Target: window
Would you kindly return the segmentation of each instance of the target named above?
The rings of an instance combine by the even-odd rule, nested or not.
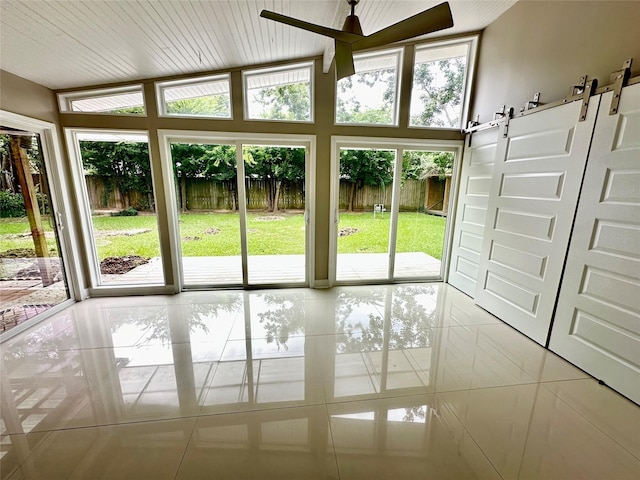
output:
[[[136,85],[127,87],[88,91],[58,94],[60,110],[62,112],[74,112],[95,113],[129,115],[146,115],[142,85]]]
[[[160,115],[223,118],[231,118],[230,80],[228,74],[209,77],[186,80],[156,83],[158,103],[158,110]]]
[[[467,94],[470,80],[471,62],[475,48],[475,39],[459,42],[441,43],[436,46],[417,47],[415,52],[414,71],[413,75],[409,125],[415,127],[446,128],[460,129],[467,114],[468,104]]]
[[[245,118],[254,119],[313,122],[312,107],[312,63],[291,66],[248,72],[244,72],[245,104]]]
[[[397,105],[401,50],[395,50],[370,54],[354,55],[355,74],[337,81],[337,90],[336,124],[364,124],[397,125]]]

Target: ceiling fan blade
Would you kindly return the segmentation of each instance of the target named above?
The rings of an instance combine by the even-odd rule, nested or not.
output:
[[[335,45],[336,78],[338,80],[355,74],[355,70],[352,53],[352,44],[347,42],[336,40]]]
[[[262,10],[260,16],[262,17],[315,33],[333,38],[337,41],[352,43],[365,37],[362,36],[314,24],[266,10]]]
[[[359,50],[376,47],[389,44],[452,27],[453,25],[453,20],[448,1],[441,4],[399,22],[376,32],[353,43],[353,50]]]

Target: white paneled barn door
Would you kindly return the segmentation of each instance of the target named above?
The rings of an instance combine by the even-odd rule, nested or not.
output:
[[[493,169],[478,277],[475,294],[476,303],[540,344],[546,343],[556,300],[587,156],[600,96],[590,98],[585,121],[579,121],[582,103],[578,101],[516,118],[500,129],[497,151],[506,153],[497,157]],[[503,131],[508,125],[508,135],[503,138]]]
[[[462,171],[456,213],[449,276],[448,282],[470,296],[474,296],[479,265],[481,249],[494,161],[496,157],[496,146],[500,128],[492,128],[472,134],[470,147],[465,148],[462,164]]]
[[[603,94],[568,256],[566,271],[561,290],[550,342],[551,349],[640,404],[640,83],[623,89],[617,115],[608,115],[613,92]]]

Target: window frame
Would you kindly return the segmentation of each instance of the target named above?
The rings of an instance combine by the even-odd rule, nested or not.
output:
[[[337,113],[338,115],[338,81],[335,82],[334,109],[334,125],[342,127],[347,126],[367,126],[392,128],[399,127],[400,108],[403,67],[404,58],[406,51],[406,47],[399,47],[390,49],[368,51],[368,52],[353,55],[354,63],[360,58],[367,58],[387,56],[393,54],[396,56],[396,84],[394,104],[392,115],[393,117],[393,123],[386,124],[376,123],[363,123],[338,122]],[[356,70],[356,75],[359,73]]]
[[[242,70],[242,77],[243,99],[243,121],[274,122],[285,122],[307,124],[315,124],[315,61],[308,61],[306,62],[299,62],[272,67],[248,70]],[[248,79],[255,76],[265,75],[295,70],[300,70],[308,68],[310,73],[309,85],[310,105],[310,116],[309,120],[301,120],[254,118],[249,116],[249,98]]]
[[[158,117],[169,118],[195,118],[211,120],[233,120],[233,101],[231,77],[230,73],[224,73],[222,74],[210,75],[202,77],[155,82],[154,86],[158,111],[157,112]],[[185,86],[203,84],[222,80],[226,80],[229,88],[229,116],[215,116],[200,114],[167,113],[167,103],[164,97],[164,91],[168,88]]]
[[[448,130],[461,131],[468,122],[471,92],[475,75],[479,38],[479,34],[456,39],[416,44],[414,50],[414,58],[412,59],[411,76],[407,124],[407,128],[412,129],[425,129]],[[413,96],[413,80],[416,66],[415,57],[420,50],[437,49],[460,45],[468,45],[464,78],[460,116],[460,124],[456,127],[424,126],[411,124],[411,104]]]
[[[129,85],[121,87],[114,87],[99,89],[65,92],[57,94],[60,113],[69,114],[92,115],[127,116],[140,117],[146,117],[148,113],[145,97],[143,84],[139,84]],[[142,106],[145,113],[116,113],[105,111],[83,111],[73,110],[73,102],[82,100],[106,98],[128,93],[140,93],[142,97]]]

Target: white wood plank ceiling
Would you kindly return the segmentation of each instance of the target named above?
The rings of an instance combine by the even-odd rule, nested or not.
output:
[[[331,48],[331,41],[321,36],[260,18],[260,10],[266,9],[311,22],[340,29],[349,9],[345,0],[86,0],[0,0],[0,68],[53,89],[68,88],[208,71],[320,55]],[[361,0],[356,10],[366,35],[440,3],[443,0]],[[434,34],[429,38],[483,29],[514,4],[517,0],[450,0],[455,26],[451,29]]]

